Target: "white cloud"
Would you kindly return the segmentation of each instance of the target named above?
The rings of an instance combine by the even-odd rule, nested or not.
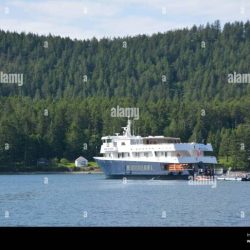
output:
[[[19,32],[29,32],[41,35],[48,35],[50,32],[52,35],[56,35],[64,37],[71,37],[72,39],[76,38],[77,39],[81,39],[81,40],[90,38],[94,36],[93,32],[90,30],[84,30],[78,27],[73,27],[69,25],[67,26],[60,26],[49,22],[29,21],[25,21],[21,23],[18,21],[14,19],[9,19],[7,20],[1,21],[1,29]]]
[[[4,7],[8,7],[10,11],[8,15],[0,15],[0,29],[15,31],[23,31],[41,34],[52,34],[81,39],[95,37],[100,38],[104,36],[109,37],[142,34],[150,34],[160,32],[164,32],[171,29],[190,27],[194,24],[199,25],[219,19],[223,22],[239,20],[247,20],[250,15],[250,2],[233,0],[211,0],[207,1],[199,0],[128,0],[124,1],[118,0],[75,0],[71,1],[61,0],[28,1],[20,0],[5,0],[0,11],[2,14]],[[166,8],[166,15],[162,15],[162,7]]]
[[[169,21],[168,22],[164,21],[158,21],[150,17],[138,17],[130,16],[125,19],[119,19],[115,21],[112,25],[109,25],[109,21],[102,23],[100,27],[105,31],[107,35],[105,36],[116,36],[114,37],[122,36],[142,34],[151,34],[159,32],[165,32],[168,30],[190,26],[192,24],[188,25],[187,23],[177,24],[173,22]]]
[[[61,0],[56,0],[34,1],[28,3],[24,1],[19,0],[17,1],[12,1],[11,6],[19,8],[27,12],[32,13],[39,13],[39,15],[43,15],[55,18],[65,18],[76,19],[84,17],[85,15],[97,17],[98,16],[107,16],[107,17],[115,15],[119,9],[117,6],[109,6],[109,5],[91,1],[79,1],[75,0],[71,1],[64,0],[60,1]]]

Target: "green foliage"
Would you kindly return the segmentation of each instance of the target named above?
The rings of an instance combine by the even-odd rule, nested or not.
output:
[[[66,158],[62,158],[60,161],[61,164],[65,164],[65,165],[69,163],[69,162]]]
[[[196,27],[149,36],[143,35],[125,38],[78,41],[52,36],[47,37],[30,34],[20,34],[0,31],[0,71],[7,73],[24,73],[24,83],[21,88],[14,84],[0,84],[0,165],[23,164],[28,166],[36,164],[37,159],[44,157],[48,159],[56,158],[60,159],[64,158],[73,161],[81,155],[90,160],[99,153],[101,136],[121,132],[120,128],[126,123],[126,118],[111,118],[110,113],[111,107],[138,107],[140,111],[140,119],[135,122],[135,134],[148,135],[162,135],[180,137],[183,141],[212,142],[216,155],[228,166],[238,169],[250,169],[249,161],[250,151],[250,84],[228,84],[227,75],[234,72],[247,73],[250,67],[250,22],[226,24],[222,31],[218,21],[205,27]],[[127,49],[121,46],[124,40],[128,43]],[[4,149],[6,142],[10,145],[9,150]],[[48,41],[48,48],[43,47],[44,41]],[[201,47],[201,41],[205,41],[206,47]],[[87,81],[83,81],[83,75],[87,75]],[[44,109],[48,109],[48,115],[44,115]],[[54,165],[58,164],[58,160],[54,159]],[[205,115],[200,114],[204,108]],[[240,148],[243,142],[244,150]]]

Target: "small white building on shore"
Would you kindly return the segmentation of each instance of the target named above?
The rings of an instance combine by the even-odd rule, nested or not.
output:
[[[78,157],[75,161],[75,166],[78,167],[84,167],[88,166],[88,160],[82,156]]]

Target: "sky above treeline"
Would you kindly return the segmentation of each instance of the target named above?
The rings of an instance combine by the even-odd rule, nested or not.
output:
[[[250,19],[250,0],[143,0],[42,0],[0,0],[0,29],[5,31],[30,32],[41,35],[46,35],[50,34],[75,39],[86,39],[107,37],[109,38],[131,36],[142,34],[152,35],[153,33],[164,32],[181,28],[190,27],[194,25],[206,25],[207,22],[212,23],[216,20],[220,20],[222,25],[227,22],[242,21],[246,21]]]

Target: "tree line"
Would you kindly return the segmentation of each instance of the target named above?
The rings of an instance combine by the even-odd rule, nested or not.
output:
[[[151,36],[142,35],[115,39],[104,38],[100,40],[94,39],[81,41],[58,37],[0,31],[0,71],[6,73],[22,73],[24,82],[22,86],[11,83],[0,83],[0,165],[9,164],[34,165],[39,157],[74,160],[78,155],[83,155],[90,160],[100,152],[101,136],[120,132],[120,128],[126,123],[126,118],[111,117],[110,112],[113,107],[137,107],[140,111],[140,118],[135,122],[135,132],[144,135],[162,135],[180,137],[182,141],[212,142],[216,155],[224,165],[247,170],[250,166],[250,111],[250,85],[246,83],[229,83],[227,77],[234,72],[247,73],[250,67],[250,22],[226,23],[222,29],[218,20],[212,24],[155,34]]]

